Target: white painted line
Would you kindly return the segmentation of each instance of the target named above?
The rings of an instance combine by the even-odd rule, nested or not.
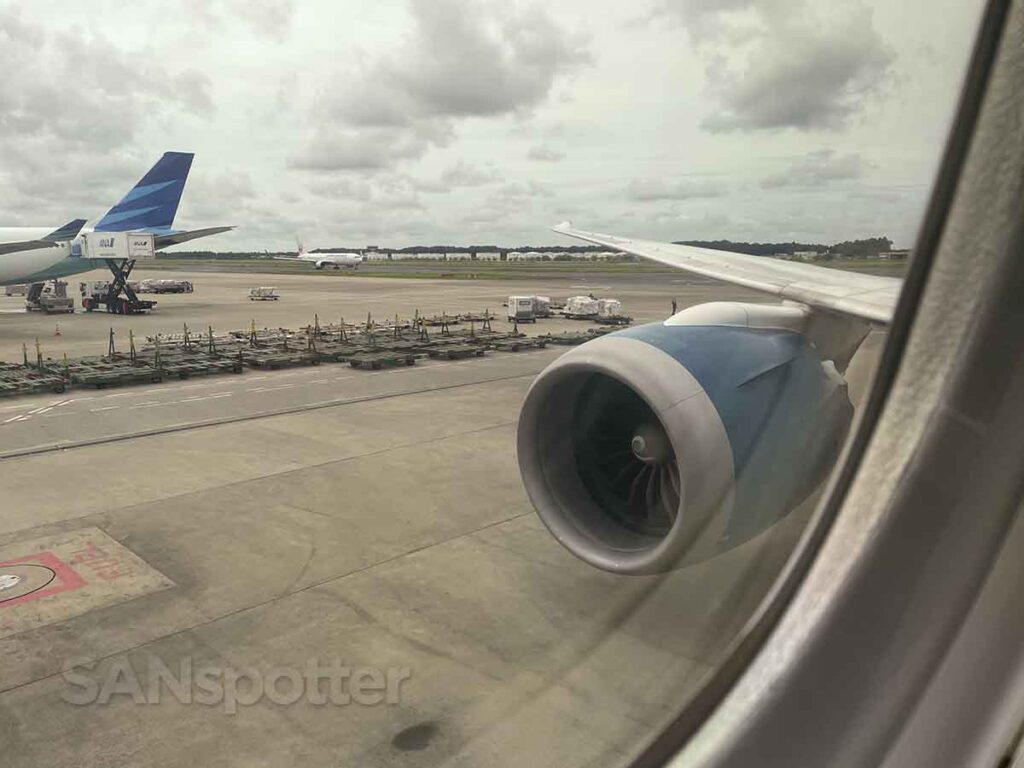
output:
[[[105,411],[116,409],[121,406],[113,405],[115,406],[110,406],[98,408],[90,409],[90,412],[94,412]]]
[[[195,402],[210,399],[215,399],[232,396],[232,393],[228,392],[229,393],[223,393],[212,395],[198,396],[185,399],[177,402],[182,403]]]
[[[6,420],[2,423],[9,423],[20,420],[25,417],[21,416],[23,415],[20,415],[13,417]]]
[[[51,407],[47,407],[40,409],[33,413],[40,414],[44,414],[49,411],[53,409],[54,406],[49,406]]]

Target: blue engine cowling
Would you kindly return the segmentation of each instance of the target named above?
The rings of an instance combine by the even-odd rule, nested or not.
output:
[[[620,573],[655,573],[706,559],[739,544],[771,526],[801,502],[825,479],[846,437],[853,413],[845,381],[830,362],[824,361],[801,333],[788,329],[654,323],[604,336],[567,352],[544,371],[532,385],[521,412],[517,441],[520,467],[526,490],[545,525],[568,550],[595,566]]]

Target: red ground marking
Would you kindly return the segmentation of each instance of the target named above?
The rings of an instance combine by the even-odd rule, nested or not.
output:
[[[0,568],[6,565],[25,564],[37,564],[50,568],[56,575],[53,581],[48,585],[41,589],[11,600],[0,602],[0,609],[32,600],[81,588],[87,583],[73,568],[50,551],[45,551],[19,558],[0,562]]]

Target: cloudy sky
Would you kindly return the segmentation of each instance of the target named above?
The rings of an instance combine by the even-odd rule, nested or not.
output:
[[[658,239],[710,238],[825,241],[888,233],[901,247],[911,243],[943,143],[980,11],[980,0],[551,0],[547,3],[504,0],[190,0],[179,2],[33,0],[32,4],[0,2],[0,225],[44,225],[80,216],[98,219],[166,149],[198,153],[176,224],[185,227],[235,223],[237,231],[202,242],[214,249],[289,249],[300,232],[309,246],[562,242],[545,227],[566,218],[586,228]]]

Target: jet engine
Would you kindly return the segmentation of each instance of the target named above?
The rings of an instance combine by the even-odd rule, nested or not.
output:
[[[845,380],[804,333],[809,310],[799,307],[715,303],[689,308],[669,320],[602,336],[564,354],[540,374],[526,396],[518,427],[518,457],[525,488],[542,521],[563,546],[594,566],[619,573],[638,574],[661,572],[708,559],[753,537],[786,515],[824,481],[842,446],[853,415]]]

